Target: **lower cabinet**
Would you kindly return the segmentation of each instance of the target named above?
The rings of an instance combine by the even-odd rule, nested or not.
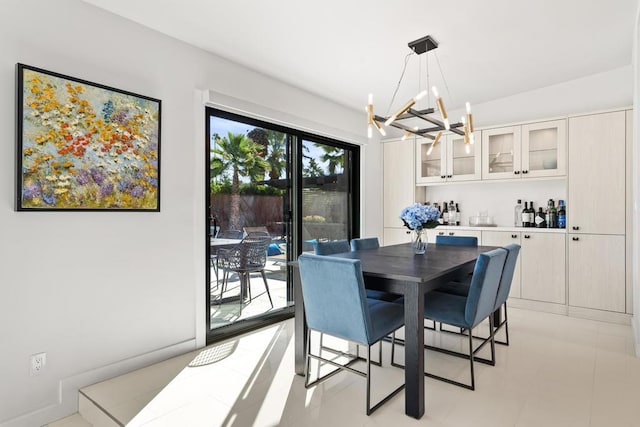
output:
[[[625,291],[625,235],[611,235],[569,234],[567,242],[568,263],[569,301],[570,306],[589,308],[624,313],[626,308]]]
[[[386,246],[411,242],[412,238],[412,234],[408,229],[404,228],[399,228],[385,227],[383,231],[383,245]]]
[[[495,231],[482,231],[482,245],[487,246],[505,246],[512,243],[521,244],[521,232]],[[521,269],[522,249],[521,251],[516,264],[513,279],[509,295],[510,297],[521,298]]]
[[[566,269],[565,233],[540,233],[521,231],[521,298],[539,301],[561,304],[566,304],[565,267]]]

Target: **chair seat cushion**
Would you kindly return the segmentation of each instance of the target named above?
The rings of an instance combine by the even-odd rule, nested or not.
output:
[[[380,300],[389,302],[393,302],[395,300],[399,298],[399,295],[382,291],[376,290],[367,289],[366,294],[367,298]]]
[[[369,344],[373,344],[392,332],[404,325],[404,307],[401,305],[376,299],[367,298],[367,302],[369,309],[371,322],[372,326],[371,331],[371,335],[369,338]]]
[[[426,294],[424,312],[426,318],[454,326],[465,328],[469,328],[473,325],[469,325],[465,319],[465,309],[467,301],[467,297],[442,292],[436,290]]]
[[[279,246],[277,244],[273,243],[271,243],[268,248],[267,253],[268,256],[274,256],[279,255],[283,253]]]

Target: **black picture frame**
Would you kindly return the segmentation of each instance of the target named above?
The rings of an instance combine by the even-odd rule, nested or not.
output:
[[[160,212],[161,100],[19,63],[16,66],[17,83],[16,166],[16,211],[133,211]]]

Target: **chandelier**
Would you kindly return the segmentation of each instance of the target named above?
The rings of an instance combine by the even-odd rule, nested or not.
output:
[[[462,116],[459,123],[450,123],[442,98],[437,88],[432,85],[431,90],[434,96],[438,114],[436,116],[436,108],[430,107],[419,109],[415,108],[416,104],[429,93],[427,89],[422,90],[415,96],[408,101],[392,115],[385,117],[374,114],[373,107],[373,95],[369,94],[366,110],[368,115],[368,138],[372,137],[374,127],[382,136],[386,136],[385,127],[391,126],[404,131],[402,141],[412,135],[425,138],[431,139],[432,143],[427,152],[429,156],[445,130],[464,137],[465,152],[470,153],[470,145],[474,144],[474,133],[473,120],[469,102],[466,102],[466,117]],[[391,102],[392,104],[399,88],[409,59],[413,55],[421,55],[438,48],[438,43],[428,35],[422,38],[408,43],[408,47],[412,50],[405,59],[405,65]],[[428,62],[427,64],[427,88],[429,85]],[[441,78],[446,83],[440,67]]]

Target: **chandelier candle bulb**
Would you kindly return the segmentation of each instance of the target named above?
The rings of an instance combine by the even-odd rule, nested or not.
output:
[[[432,152],[434,147],[442,136],[442,131],[439,131],[436,135],[426,154],[428,157]]]

